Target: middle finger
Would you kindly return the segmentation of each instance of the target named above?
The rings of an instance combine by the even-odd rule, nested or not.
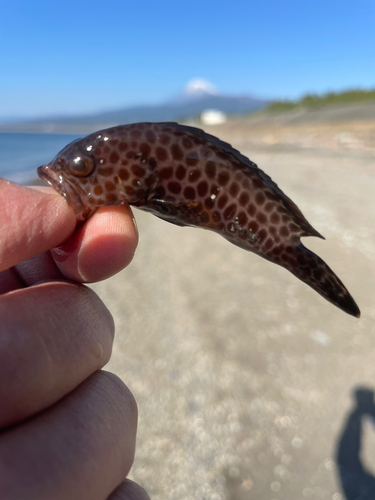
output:
[[[0,398],[2,409],[0,413],[0,427],[13,424],[45,408],[61,398],[77,386],[92,373],[105,365],[110,358],[114,332],[114,324],[110,313],[95,293],[85,286],[63,282],[48,282],[29,288],[19,289],[2,296],[0,300]]]

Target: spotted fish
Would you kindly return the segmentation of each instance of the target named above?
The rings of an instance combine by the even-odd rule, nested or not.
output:
[[[323,238],[307,221],[299,209],[262,170],[246,157],[226,143],[199,129],[174,123],[139,123],[130,125],[118,126],[97,132],[68,144],[49,164],[38,168],[39,176],[62,194],[75,211],[79,221],[85,221],[99,206],[130,204],[180,226],[195,226],[215,231],[235,245],[255,253],[287,269],[329,301],[353,316],[360,317],[359,308],[343,284],[330,268],[319,257],[303,246],[299,239],[303,236],[315,236]]]

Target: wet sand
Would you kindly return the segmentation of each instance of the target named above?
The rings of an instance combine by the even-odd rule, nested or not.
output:
[[[153,500],[298,500],[305,499],[350,500],[375,498],[375,408],[372,398],[375,384],[375,121],[281,123],[259,122],[252,118],[205,129],[230,142],[259,165],[298,205],[308,220],[327,239],[305,238],[303,243],[322,257],[346,285],[361,309],[362,317],[358,320],[343,313],[285,270],[232,245],[216,234],[201,230],[174,226],[145,213],[135,211],[140,234],[140,243],[132,264],[120,274],[93,287],[114,315],[117,335],[112,358],[107,368],[120,376],[133,392],[139,404],[139,428],[137,454],[131,477],[144,486]],[[368,390],[357,393],[356,406],[353,394],[359,387]],[[359,492],[365,485],[370,493]]]

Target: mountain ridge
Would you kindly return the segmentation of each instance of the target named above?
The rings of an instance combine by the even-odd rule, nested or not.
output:
[[[0,130],[4,131],[7,127],[13,131],[22,130],[53,132],[69,129],[73,130],[77,127],[90,130],[96,127],[101,128],[123,124],[147,121],[153,122],[164,121],[183,121],[195,119],[204,111],[208,109],[214,109],[227,114],[244,114],[253,112],[261,109],[268,105],[271,101],[248,96],[240,96],[220,94],[211,83],[202,80],[191,80],[183,93],[161,104],[148,104],[122,107],[112,110],[66,116],[44,117],[32,119],[0,123]]]

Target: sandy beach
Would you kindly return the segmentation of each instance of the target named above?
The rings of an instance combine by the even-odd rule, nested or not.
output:
[[[135,209],[140,236],[139,246],[132,264],[120,274],[93,287],[113,314],[117,331],[112,359],[106,368],[121,377],[136,397],[139,408],[139,429],[137,453],[131,477],[145,487],[153,500],[299,500],[303,499],[348,500],[373,500],[375,496],[375,407],[374,401],[375,379],[375,120],[263,121],[259,118],[235,120],[205,130],[231,143],[263,169],[300,208],[308,220],[327,239],[305,238],[303,243],[325,260],[345,284],[359,305],[362,315],[359,320],[347,315],[326,301],[287,271],[233,245],[212,232],[174,226]]]

